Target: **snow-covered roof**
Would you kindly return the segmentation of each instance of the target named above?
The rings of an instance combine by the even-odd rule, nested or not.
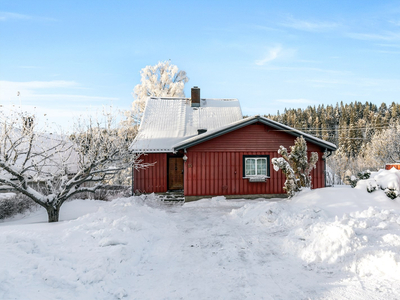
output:
[[[175,151],[193,146],[216,137],[256,122],[260,122],[266,125],[270,126],[274,128],[288,133],[297,137],[299,136],[303,136],[305,140],[313,143],[332,151],[336,150],[336,145],[300,131],[291,127],[258,115],[239,120],[227,125],[187,139],[180,142],[176,143],[173,147]]]
[[[200,107],[192,107],[190,99],[186,98],[152,98],[148,99],[146,104],[138,134],[130,148],[133,152],[174,152],[173,146],[189,138],[198,136],[198,129],[206,129],[208,132],[220,128],[243,119],[239,101],[236,99],[200,99]]]

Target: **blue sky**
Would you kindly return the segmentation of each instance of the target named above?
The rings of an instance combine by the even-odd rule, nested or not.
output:
[[[185,88],[186,95],[190,95],[190,87],[196,85],[201,88],[201,96],[208,98],[239,98],[245,115],[275,113],[279,110],[340,102],[367,101],[379,104],[383,102],[399,102],[400,86],[400,3],[396,1],[180,1],[4,1],[0,1],[0,105],[22,105],[23,109],[34,110],[38,116],[68,128],[75,116],[89,114],[109,106],[123,110],[129,109],[133,100],[131,93],[135,85],[140,83],[140,70],[147,65],[170,59],[173,64],[186,71],[190,79]]]

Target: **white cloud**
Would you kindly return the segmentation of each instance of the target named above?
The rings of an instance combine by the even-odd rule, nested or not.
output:
[[[282,32],[283,30],[284,29],[280,29],[266,26],[260,25],[250,25],[249,27],[253,29],[265,31],[269,32],[272,31],[278,31]]]
[[[0,81],[0,101],[4,102],[9,101],[16,98],[19,91],[20,97],[27,99],[38,95],[38,90],[53,89],[71,88],[80,86],[76,82],[72,81],[64,81],[60,80],[58,81],[40,81],[20,82],[4,81]]]
[[[120,99],[116,97],[110,97],[74,94],[73,92],[85,90],[86,89],[74,81],[66,81],[61,80],[57,81],[38,81],[22,82],[0,81],[0,109],[18,109],[36,115],[40,118],[42,123],[45,121],[52,124],[58,124],[70,131],[74,121],[73,120],[81,116],[96,115],[102,110],[104,106],[115,106],[115,101]]]
[[[5,87],[18,87],[25,88],[23,87],[34,88],[45,88],[62,87],[66,87],[77,86],[78,84],[73,81],[55,80],[53,81],[34,81],[24,82],[4,81],[0,81],[0,86]]]
[[[282,48],[279,46],[272,49],[270,49],[264,58],[260,60],[255,61],[255,64],[262,66],[263,65],[278,58],[278,57],[281,53],[282,52]]]
[[[277,71],[306,71],[317,72],[333,74],[340,74],[344,75],[346,74],[350,74],[352,73],[348,71],[344,71],[325,69],[321,68],[309,67],[287,67],[273,66],[269,67],[270,66],[266,67],[266,70]]]
[[[375,92],[383,91],[400,92],[400,80],[396,79],[369,78],[356,77],[351,75],[344,78],[336,79],[333,78],[329,79],[320,79],[322,78],[314,79],[308,79],[303,82],[310,84],[310,86],[320,88],[335,88],[339,85],[343,86],[339,89],[343,90],[345,86],[349,86],[353,89],[358,89],[364,91],[377,91]]]
[[[377,50],[379,51],[375,51],[379,53],[392,54],[400,54],[400,51],[395,51],[381,50]]]
[[[4,12],[0,12],[0,21],[5,21],[13,19],[15,20],[16,19],[20,20],[23,19],[31,19],[31,17],[30,16],[16,13]]]
[[[95,105],[85,107],[83,106],[74,106],[70,105],[60,108],[42,106],[24,105],[13,105],[9,104],[7,105],[0,105],[0,109],[6,114],[12,111],[21,111],[35,116],[40,130],[60,133],[61,131],[66,132],[72,132],[77,121],[78,120],[84,120],[90,117],[94,119],[100,118],[102,115],[102,111],[106,109],[105,105]]]
[[[35,95],[30,96],[35,99],[48,100],[62,100],[78,102],[87,101],[93,102],[96,101],[116,101],[120,98],[112,97],[91,96],[81,95],[61,94],[39,94]]]
[[[393,32],[387,31],[385,32],[380,34],[372,33],[348,33],[347,36],[354,39],[365,40],[374,40],[387,41],[391,41],[400,40],[400,33],[398,32]]]
[[[289,17],[287,21],[283,23],[280,23],[280,25],[285,27],[292,28],[298,30],[309,31],[314,32],[330,30],[339,27],[340,24],[335,22],[315,21],[309,21],[296,19],[292,17]]]
[[[400,20],[393,20],[388,22],[390,22],[390,23],[396,26],[400,26]]]
[[[383,47],[396,48],[400,48],[400,45],[398,44],[377,44],[375,45]]]
[[[8,12],[0,11],[0,21],[19,20],[27,20],[46,21],[55,21],[55,19],[53,18],[40,17],[27,15],[23,14]]]

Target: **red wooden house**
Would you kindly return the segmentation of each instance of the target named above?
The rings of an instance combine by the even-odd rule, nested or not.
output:
[[[319,158],[316,169],[312,170],[313,188],[325,187],[325,162],[323,156],[325,152],[329,153],[336,150],[335,145],[287,126],[260,116],[242,118],[239,102],[235,99],[200,99],[199,89],[195,87],[192,91],[192,99],[150,98],[147,102],[138,136],[131,147],[133,151],[143,153],[142,159],[146,162],[157,162],[154,166],[147,169],[134,172],[134,191],[142,193],[161,193],[173,190],[183,190],[186,200],[207,196],[224,195],[230,197],[268,197],[285,196],[283,186],[285,178],[281,171],[275,172],[272,167],[271,159],[278,156],[277,151],[280,145],[287,147],[294,145],[295,138],[302,135],[307,142],[309,152],[317,152]]]

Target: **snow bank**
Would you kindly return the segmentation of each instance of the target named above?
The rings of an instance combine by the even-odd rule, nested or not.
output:
[[[388,188],[400,191],[400,170],[398,170],[394,168],[390,169],[392,170],[380,170],[377,172],[372,172],[370,177],[373,181],[374,179],[378,185],[384,189]]]
[[[0,257],[0,299],[36,299],[33,295],[40,295],[37,299],[121,299],[127,296],[127,286],[136,283],[125,281],[126,277],[135,271],[135,266],[140,258],[152,252],[165,231],[160,225],[173,231],[173,227],[165,212],[143,204],[143,199],[136,197],[122,199],[118,199],[111,202],[78,200],[65,203],[61,210],[63,222],[49,224],[42,221],[47,217],[44,212],[37,212],[22,219],[1,224],[0,243],[3,249],[13,249],[5,252]]]
[[[291,200],[228,200],[223,197],[216,197],[174,206],[160,204],[155,195],[117,199],[111,202],[75,200],[64,204],[61,211],[62,222],[49,224],[44,209],[32,213],[19,220],[8,220],[0,225],[0,299],[220,299],[396,299],[400,293],[400,206],[398,201],[389,199],[382,190],[369,194],[365,189],[340,187],[303,191]]]
[[[390,170],[380,170],[377,172],[371,172],[369,179],[361,180],[357,182],[356,188],[366,190],[370,192],[374,192],[380,190],[384,190],[387,196],[391,198],[394,198],[400,195],[400,170],[393,168]]]
[[[352,272],[360,276],[384,277],[393,280],[400,280],[400,205],[398,198],[394,201],[388,198],[382,190],[370,194],[363,188],[338,187],[340,188],[328,188],[302,192],[291,200],[272,203],[260,203],[256,205],[246,205],[231,212],[231,216],[239,222],[246,224],[254,224],[258,226],[264,226],[268,233],[284,232],[285,237],[282,242],[284,251],[302,260],[307,268],[336,273],[347,271]]]

